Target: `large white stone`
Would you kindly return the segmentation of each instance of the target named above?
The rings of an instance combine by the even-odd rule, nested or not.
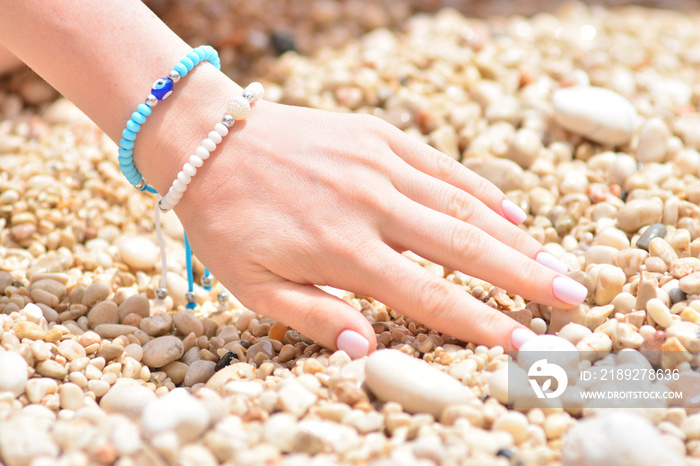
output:
[[[456,379],[421,360],[407,355],[397,350],[387,350],[378,350],[368,357],[366,365],[366,382],[371,391],[380,399],[384,401],[392,401],[400,403],[405,410],[412,413],[430,413],[439,418],[444,408],[450,405],[468,403],[474,396],[471,391]]]
[[[661,435],[650,421],[640,415],[623,411],[616,411],[610,414],[583,420],[570,429],[564,437],[562,449],[562,465],[567,466],[587,466],[613,464],[620,466],[679,466],[685,464],[682,458],[670,449],[666,447]]]
[[[560,89],[554,92],[552,98],[555,119],[559,125],[570,131],[602,144],[621,145],[629,142],[637,126],[639,117],[635,109],[629,101],[616,92],[603,88],[591,86],[577,86]]]
[[[24,358],[18,354],[12,351],[5,351],[0,353],[0,392],[4,391],[8,391],[12,392],[14,396],[19,396],[24,392],[26,383],[28,379],[28,365]]]
[[[118,380],[102,398],[99,406],[107,412],[118,413],[134,418],[140,417],[147,404],[156,400],[156,396],[151,390],[131,379],[122,378]]]
[[[159,258],[159,251],[157,246],[148,238],[141,236],[129,236],[119,240],[117,245],[121,259],[129,266],[137,270],[150,270],[154,268]]]
[[[177,388],[147,406],[143,413],[141,423],[143,431],[149,436],[154,436],[163,432],[174,431],[183,443],[197,439],[209,425],[210,415],[204,403],[182,388]]]

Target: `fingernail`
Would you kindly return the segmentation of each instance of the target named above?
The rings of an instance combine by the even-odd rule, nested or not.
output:
[[[588,292],[587,288],[569,277],[558,277],[553,280],[553,293],[556,298],[569,304],[576,305],[581,304],[586,299]]]
[[[517,351],[521,348],[524,343],[538,336],[532,331],[528,329],[522,328],[516,328],[511,335],[511,339],[512,345]]]
[[[551,254],[543,251],[538,253],[536,257],[536,261],[542,265],[551,269],[559,273],[564,274],[568,273],[568,269],[566,265],[554,256]]]
[[[345,330],[337,337],[337,348],[344,351],[353,359],[357,359],[367,355],[369,347],[369,342],[363,336],[356,332],[351,330]]]
[[[519,225],[524,222],[527,218],[527,214],[514,203],[506,198],[502,203],[502,211],[507,218],[514,224]]]

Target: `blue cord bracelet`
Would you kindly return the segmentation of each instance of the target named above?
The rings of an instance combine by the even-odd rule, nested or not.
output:
[[[158,102],[167,98],[173,93],[174,83],[176,83],[202,61],[207,61],[220,70],[220,62],[217,51],[210,46],[204,45],[195,48],[184,57],[172,70],[167,77],[156,80],[152,86],[150,94],[146,97],[145,102],[138,105],[137,110],[126,123],[118,149],[118,160],[121,171],[130,183],[139,190],[157,194],[156,190],[148,185],[143,177],[135,166],[133,160],[133,151],[138,133]],[[186,260],[188,287],[186,295],[188,309],[194,309],[196,305],[196,297],[194,291],[191,249],[185,234]],[[207,268],[202,279],[202,285],[207,292],[212,289],[213,279]],[[168,295],[164,285],[167,269],[163,269],[162,286],[156,290],[156,298],[163,299]],[[227,295],[223,292],[217,297],[220,303],[226,303]],[[164,256],[164,246],[158,229],[158,235],[162,253]]]
[[[156,192],[153,188],[148,185],[143,177],[136,168],[133,161],[133,151],[137,134],[158,102],[169,97],[173,91],[174,83],[183,77],[202,61],[207,61],[220,70],[220,62],[217,51],[210,46],[204,45],[195,48],[184,57],[174,68],[167,77],[158,79],[153,85],[150,93],[146,98],[144,103],[138,105],[137,110],[127,122],[120,141],[119,156],[119,164],[123,174],[131,184],[141,191]]]

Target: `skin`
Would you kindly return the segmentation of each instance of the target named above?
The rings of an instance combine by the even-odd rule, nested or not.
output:
[[[512,332],[523,326],[399,254],[408,249],[430,260],[486,280],[540,303],[561,308],[572,307],[552,294],[552,280],[561,275],[532,260],[544,247],[506,219],[501,209],[504,193],[460,164],[375,117],[327,112],[260,101],[254,105],[249,119],[236,125],[195,177],[175,211],[183,223],[196,255],[245,306],[291,326],[333,350],[340,332],[350,329],[368,339],[370,352],[377,348],[373,327],[353,307],[312,285],[329,285],[376,298],[400,312],[459,339],[513,350]],[[164,76],[191,49],[138,0],[113,2],[25,0],[0,0],[0,41],[94,120],[116,142],[126,121],[144,99],[154,80]],[[153,187],[164,194],[191,153],[224,114],[227,99],[240,93],[240,87],[209,64],[201,64],[175,85],[174,96],[158,105],[139,134],[134,152],[136,166]]]

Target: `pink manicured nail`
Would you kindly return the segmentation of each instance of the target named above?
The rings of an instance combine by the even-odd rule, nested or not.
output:
[[[538,253],[536,257],[536,261],[542,265],[562,274],[567,274],[568,270],[567,266],[553,255],[549,253],[543,251]]]
[[[537,335],[529,329],[521,328],[516,328],[511,335],[511,340],[513,347],[518,351],[522,345],[526,342],[536,337]]]
[[[524,222],[527,218],[527,214],[514,203],[506,198],[502,203],[502,211],[507,218],[514,224],[519,225]]]
[[[367,355],[369,347],[369,343],[363,336],[356,332],[351,330],[345,330],[337,337],[337,348],[344,351],[353,359],[357,359]]]
[[[558,277],[553,280],[553,285],[552,287],[554,296],[560,300],[573,305],[581,304],[587,298],[588,291],[586,287],[572,279],[568,277]]]

